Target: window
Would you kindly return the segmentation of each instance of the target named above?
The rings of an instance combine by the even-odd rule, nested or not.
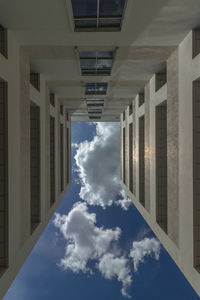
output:
[[[30,108],[30,161],[31,191],[31,232],[33,232],[36,228],[40,221],[40,200],[41,202],[40,195],[40,141],[40,108],[37,106],[31,103]]]
[[[133,111],[132,102],[129,106],[129,115],[131,115]]]
[[[102,109],[88,109],[88,113],[91,114],[89,113],[97,114],[101,114],[102,113]]]
[[[156,220],[162,229],[167,233],[167,205],[168,207],[167,200],[167,103],[166,101],[156,107]]]
[[[63,149],[64,145],[63,136],[63,124],[60,124],[60,191],[63,192],[64,188],[64,165],[63,167],[64,159],[64,153]]]
[[[162,86],[164,86],[167,81],[167,72],[166,67],[162,72],[158,73],[156,73],[155,82],[155,89],[156,93]]]
[[[86,83],[85,86],[85,94],[88,95],[105,95],[107,91],[107,89],[108,83],[103,82],[101,83]]]
[[[125,110],[123,113],[123,121],[125,121]]]
[[[7,82],[0,81],[0,277],[8,266],[8,107],[7,94],[8,86]]]
[[[0,26],[0,52],[3,56],[7,58],[7,29],[5,28],[1,25]]]
[[[60,114],[63,115],[63,105],[60,105]]]
[[[98,120],[96,119],[101,119],[101,117],[99,116],[89,116],[89,119]]]
[[[55,94],[54,93],[50,93],[50,104],[55,107]]]
[[[144,207],[145,205],[145,120],[144,116],[143,116],[139,118],[139,201]]]
[[[87,105],[88,107],[99,106],[104,106],[104,100],[102,99],[88,99],[90,100],[86,100]]]
[[[139,106],[143,105],[145,101],[145,98],[144,93],[145,92],[139,94]]]
[[[80,51],[79,53],[80,59],[80,63],[82,75],[110,75],[112,67],[114,55],[114,51]]]
[[[193,58],[197,56],[200,52],[200,28],[196,28],[198,29],[194,29],[193,32],[193,40],[192,38],[193,42]]]
[[[86,0],[72,0],[72,6],[74,22],[74,27],[76,31],[105,31],[103,30],[117,31],[121,30],[122,22],[126,4],[126,0]]]
[[[200,105],[199,107],[200,99],[200,81],[199,79],[193,82],[193,209],[194,219],[193,224],[194,252],[194,266],[200,273],[200,217],[199,219],[200,213],[200,188],[199,190],[200,182],[200,147],[199,143],[200,139]]]
[[[133,123],[132,123],[130,124],[129,125],[129,188],[132,194],[133,192]]]
[[[50,204],[51,206],[54,204],[55,200],[55,118],[51,116],[50,117]]]
[[[126,144],[125,146],[126,140],[126,135],[125,126],[123,129],[123,181],[125,185],[126,183]]]
[[[39,92],[40,90],[40,74],[38,73],[32,73],[31,71],[30,76],[30,82],[34,88],[35,87]]]

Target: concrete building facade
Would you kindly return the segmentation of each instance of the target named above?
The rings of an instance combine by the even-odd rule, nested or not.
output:
[[[199,271],[200,263],[200,218],[199,209],[200,205],[199,190],[199,144],[200,138],[199,133],[200,69],[199,29],[189,32],[186,37],[172,53],[166,61],[166,68],[159,73],[154,74],[144,88],[142,96],[143,102],[140,101],[141,94],[137,95],[121,116],[121,184],[139,211],[198,294],[200,294],[200,275]]]
[[[71,151],[70,132],[70,121],[67,110],[63,108],[56,96],[51,91],[42,75],[31,73],[29,57],[15,40],[9,31],[7,35],[8,49],[7,58],[4,54],[0,54],[0,136],[1,140],[0,145],[0,237],[0,298],[2,298],[6,291],[43,231],[70,185],[71,169],[70,155]]]
[[[71,175],[70,126],[73,121],[121,122],[121,184],[139,211],[155,233],[196,291],[200,295],[200,223],[199,180],[199,140],[200,54],[200,9],[199,0],[122,0],[118,1],[106,0],[93,1],[93,7],[88,0],[33,0],[2,0],[0,4],[0,207],[0,296],[1,299],[44,229],[70,185]]]

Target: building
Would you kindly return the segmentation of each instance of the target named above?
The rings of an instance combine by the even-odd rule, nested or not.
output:
[[[196,291],[200,296],[200,217],[199,180],[199,146],[200,50],[200,9],[199,0],[101,0],[97,1],[83,0],[33,0],[2,0],[0,4],[0,137],[0,177],[0,299],[3,296],[39,237],[70,185],[70,123],[74,121],[121,121],[121,184],[133,202]]]

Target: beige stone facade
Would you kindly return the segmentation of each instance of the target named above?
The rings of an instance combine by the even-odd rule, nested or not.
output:
[[[41,74],[39,77],[40,88],[38,91],[30,82],[30,64],[29,57],[16,41],[11,32],[8,32],[8,58],[0,55],[0,79],[1,88],[0,92],[1,114],[0,134],[1,138],[1,164],[0,213],[0,268],[1,272],[0,283],[0,298],[2,298],[49,221],[64,195],[67,191],[70,185],[71,163],[70,118],[66,109],[60,114],[60,101],[55,96],[55,106],[50,105],[50,89],[47,84],[45,79]],[[54,127],[52,133],[54,135],[53,146],[50,142],[50,118],[54,120]],[[63,126],[62,137],[60,131],[61,125]],[[61,136],[63,140],[61,152]]]
[[[70,0],[17,0],[1,0],[0,5],[0,204],[0,298],[2,298],[50,219],[70,185],[71,177],[71,150],[70,131],[71,121],[121,121],[121,184],[140,212],[199,295],[200,293],[200,215],[199,164],[200,72],[200,40],[199,21],[200,9],[199,0],[127,0],[118,28],[83,28],[77,31]],[[112,65],[108,73],[90,74],[81,67],[83,52],[95,54],[112,55]],[[87,84],[107,84],[106,92],[87,93]]]
[[[130,106],[125,109],[125,122],[121,114],[121,164],[123,172],[121,174],[121,184],[137,208],[161,242],[198,294],[200,294],[200,275],[199,271],[200,263],[200,218],[199,209],[200,205],[199,186],[199,129],[200,77],[200,50],[193,56],[193,51],[196,42],[195,37],[197,33],[191,31],[168,58],[166,62],[166,78],[159,85],[160,73],[154,75],[144,88],[145,102],[140,106],[138,94],[131,105],[132,114],[129,113]],[[135,129],[134,134],[129,135],[131,127]],[[136,175],[130,177],[130,173]],[[142,119],[144,124],[140,125]]]

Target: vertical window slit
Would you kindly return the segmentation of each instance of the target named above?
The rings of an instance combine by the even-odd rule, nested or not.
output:
[[[63,124],[60,124],[60,188],[61,192],[62,192],[64,188],[63,185],[63,169],[64,171],[63,164],[63,157],[64,159],[63,154]]]
[[[130,168],[129,169],[129,188],[132,194],[133,192],[133,124],[131,124],[133,123],[129,124],[129,164]]]
[[[194,229],[194,266],[199,272],[200,270],[200,80],[198,80],[193,82],[193,201],[194,225],[193,223]]]
[[[55,201],[55,118],[51,116],[50,117],[50,201],[51,207]]]
[[[139,200],[142,205],[145,206],[145,138],[144,125],[145,120],[144,116],[143,116],[139,118]]]
[[[0,277],[8,266],[8,111],[7,88],[7,82],[0,81]]]
[[[40,196],[41,198],[40,191],[40,108],[37,106],[31,103],[30,108],[30,163],[31,181],[31,216],[31,232],[33,232],[39,223],[40,221],[40,200],[41,202]]]
[[[156,221],[165,232],[167,232],[167,103],[166,101],[160,105],[156,107]]]

